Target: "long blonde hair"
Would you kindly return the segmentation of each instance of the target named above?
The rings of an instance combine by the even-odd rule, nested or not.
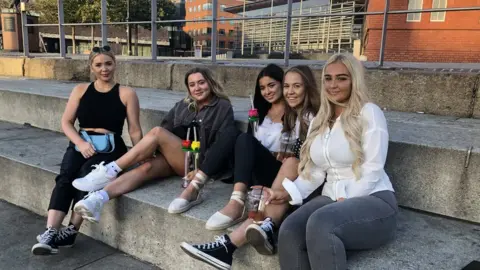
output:
[[[304,174],[308,180],[310,177],[310,170],[313,164],[310,154],[310,149],[313,142],[316,137],[326,131],[329,126],[329,122],[334,116],[334,105],[346,107],[340,117],[343,129],[351,150],[355,156],[355,160],[352,165],[353,172],[358,180],[361,176],[360,166],[364,163],[364,153],[362,147],[362,135],[364,123],[361,119],[360,114],[363,107],[368,101],[367,88],[365,83],[364,70],[362,65],[353,55],[341,53],[331,56],[323,68],[322,76],[321,95],[320,94],[321,101],[320,108],[315,119],[311,124],[311,131],[302,147],[300,156],[301,158],[298,169],[300,174]],[[350,74],[351,80],[351,91],[350,98],[345,103],[339,103],[330,98],[327,93],[325,87],[324,78],[327,66],[333,63],[342,63],[346,67]]]
[[[218,82],[214,78],[213,74],[209,69],[201,67],[196,67],[191,69],[186,73],[184,81],[187,88],[187,95],[184,101],[189,104],[189,108],[197,110],[197,105],[194,98],[191,95],[189,90],[188,81],[189,76],[196,73],[200,73],[206,81],[210,89],[214,96],[230,101],[229,97],[224,93],[223,86]]]

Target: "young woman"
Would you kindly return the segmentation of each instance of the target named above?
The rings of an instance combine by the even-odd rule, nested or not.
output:
[[[321,105],[320,110],[312,123],[307,139],[302,149],[301,159],[299,167],[300,176],[293,182],[287,179],[283,181],[283,189],[269,190],[270,200],[286,200],[295,205],[301,205],[304,200],[326,180],[321,196],[317,196],[291,214],[282,224],[279,234],[279,256],[281,269],[347,269],[346,250],[359,250],[376,248],[393,239],[396,230],[397,204],[391,182],[384,170],[389,140],[386,120],[380,107],[368,102],[363,67],[351,54],[337,54],[329,59],[323,70],[323,79]]]
[[[287,71],[285,74],[283,85],[283,93],[289,107],[284,116],[284,130],[289,131],[296,131],[300,144],[306,137],[310,119],[318,112],[320,104],[320,96],[313,73],[307,66],[296,66]],[[209,264],[219,269],[230,269],[232,263],[234,251],[240,247],[247,243],[246,234],[246,230],[255,226],[255,228],[264,232],[265,237],[273,237],[274,225],[272,220],[272,216],[279,216],[279,219],[285,214],[277,212],[265,212],[266,218],[261,225],[254,224],[252,219],[247,220],[229,235],[216,236],[214,242],[209,243],[192,245],[184,242],[180,246],[186,253],[194,258]],[[297,158],[288,158],[283,161],[282,169],[278,173],[287,177],[296,178],[296,170],[294,169],[295,174],[291,174],[292,168],[296,168],[298,162]],[[269,254],[273,253],[273,249],[263,252],[265,248],[258,246],[257,250],[262,253]],[[268,186],[271,185],[274,179],[272,179]]]
[[[108,161],[114,160],[126,153],[127,149],[121,137],[125,118],[128,122],[128,132],[134,145],[143,137],[139,122],[139,104],[137,96],[133,89],[119,85],[114,82],[114,76],[116,65],[115,56],[108,46],[100,48],[95,46],[89,58],[90,69],[97,79],[92,83],[77,85],[73,90],[66,106],[61,122],[63,131],[70,141],[61,164],[60,173],[56,178],[56,184],[51,197],[48,213],[47,228],[45,232],[37,237],[38,243],[31,248],[34,255],[53,254],[58,253],[58,247],[73,245],[83,219],[77,214],[73,213],[69,225],[65,228],[61,228],[61,223],[66,215],[72,202],[76,204],[86,193],[76,190],[72,185],[72,181],[76,178],[86,174],[91,170],[91,166],[103,160]],[[95,148],[95,141],[91,143],[87,140],[93,136],[101,136],[105,134],[113,134],[114,143],[110,145],[108,150],[104,151]],[[74,123],[78,118],[81,133],[74,128]]]
[[[280,152],[280,138],[283,127],[282,121],[285,109],[285,102],[283,98],[282,87],[282,82],[284,74],[283,69],[276,65],[270,64],[260,71],[257,77],[254,98],[254,106],[258,111],[259,118],[257,131],[253,132],[250,125],[248,131],[238,136],[234,148],[234,188],[229,202],[224,208],[210,217],[206,224],[206,228],[210,230],[221,230],[232,226],[246,219],[245,202],[247,188],[253,185],[265,185],[270,186],[274,179],[282,163],[277,158]]]
[[[194,68],[185,74],[185,84],[187,88],[187,97],[177,103],[169,112],[162,122],[160,127],[153,128],[141,141],[126,154],[116,160],[105,165],[99,164],[96,169],[83,178],[76,179],[73,184],[78,189],[86,191],[100,190],[93,192],[74,206],[74,211],[81,214],[83,218],[93,222],[98,222],[104,203],[110,200],[135,189],[147,181],[158,178],[162,178],[174,175],[185,176],[185,153],[182,149],[182,139],[187,139],[188,127],[194,123],[198,126],[197,134],[200,145],[199,170],[205,173],[197,173],[192,176],[193,180],[183,192],[180,197],[174,200],[178,209],[187,209],[201,202],[200,190],[207,179],[206,175],[212,176],[221,173],[227,166],[226,161],[220,161],[215,158],[224,154],[225,150],[234,143],[238,131],[235,127],[232,107],[220,84],[214,80],[212,73],[206,68]],[[118,173],[139,162],[143,162],[140,166],[123,174],[117,178]],[[194,132],[190,131],[188,139],[193,140]],[[152,153],[158,152],[152,159]]]

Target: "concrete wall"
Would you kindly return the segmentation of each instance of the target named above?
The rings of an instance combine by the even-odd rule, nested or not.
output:
[[[468,73],[438,73],[422,71],[401,71],[367,70],[366,78],[373,101],[383,108],[389,110],[411,112],[421,112],[439,115],[449,115],[459,117],[480,117],[477,94],[480,75]],[[182,64],[169,64],[157,62],[135,61],[119,61],[116,76],[118,82],[122,84],[137,87],[168,89],[176,91],[185,91],[184,78],[185,73],[193,67],[205,66],[211,68],[214,72],[217,80],[223,84],[227,93],[233,96],[247,96],[254,91],[255,81],[261,67],[224,65]],[[86,60],[36,58],[30,59],[0,58],[0,76],[21,76],[46,79],[77,81],[90,81],[90,73]],[[319,82],[321,79],[321,70],[315,69],[315,76]]]

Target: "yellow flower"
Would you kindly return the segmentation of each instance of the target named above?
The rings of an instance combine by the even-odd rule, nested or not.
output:
[[[193,141],[191,145],[191,149],[195,151],[200,149],[200,142],[198,141]]]

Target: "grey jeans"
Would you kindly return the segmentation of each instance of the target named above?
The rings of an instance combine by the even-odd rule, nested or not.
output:
[[[393,239],[396,231],[396,221],[398,210],[396,199],[392,191],[382,191],[366,196],[353,198],[340,202],[336,202],[325,196],[317,196],[291,214],[282,224],[279,233],[278,250],[281,269],[290,270],[303,269],[327,270],[331,269],[342,270],[347,268],[346,257],[346,250],[361,250],[377,248]]]

